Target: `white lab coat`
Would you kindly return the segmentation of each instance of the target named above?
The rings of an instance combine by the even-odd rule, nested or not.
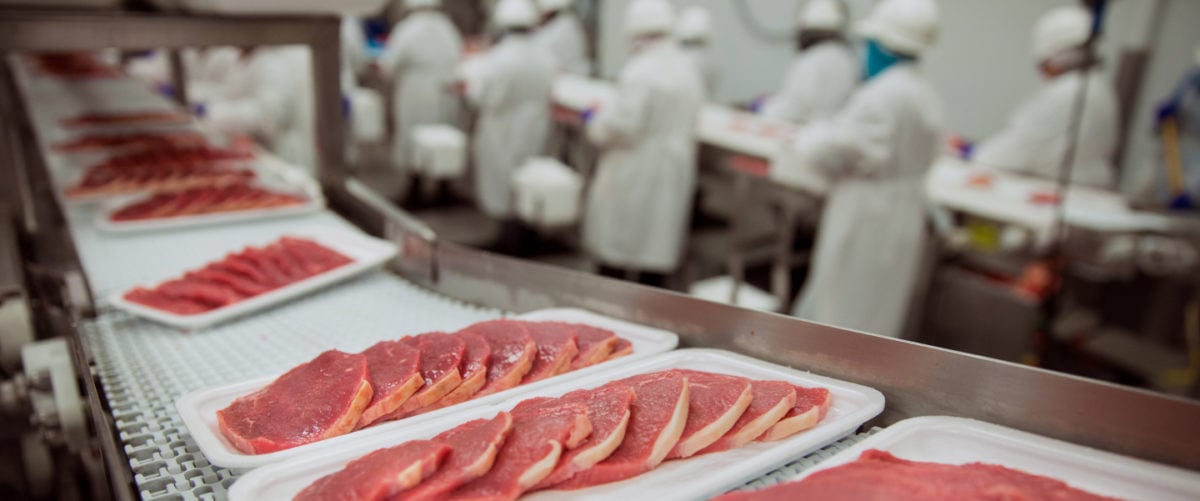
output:
[[[589,73],[590,65],[587,59],[586,48],[586,41],[582,24],[575,14],[565,11],[560,13],[536,32],[536,42],[550,54],[557,70],[573,74],[584,75]]]
[[[512,200],[512,174],[527,160],[540,154],[545,146],[550,127],[550,94],[555,71],[551,56],[533,40],[532,35],[513,33],[505,36],[500,43],[483,56],[478,79],[468,84],[468,97],[479,109],[472,145],[474,157],[476,194],[478,203],[485,214],[495,219],[509,219],[513,217]]]
[[[885,71],[858,90],[834,119],[814,122],[800,131],[776,162],[798,161],[825,174],[831,185],[818,232],[812,270],[802,296],[793,310],[796,315],[812,321],[894,337],[901,335],[912,300],[920,280],[921,259],[924,254],[926,201],[923,188],[925,174],[938,153],[943,126],[942,104],[932,87],[913,65],[901,63]]]
[[[311,173],[315,171],[316,160],[311,62],[308,48],[299,46],[260,47],[241,61],[241,66],[228,75],[219,95],[214,95],[206,104],[206,119],[216,130],[227,133],[254,135],[282,159]]]
[[[690,45],[682,44],[681,49],[701,77],[707,99],[712,101],[715,97],[719,79],[719,69],[714,58],[710,47],[706,45]]]
[[[1077,99],[1084,77],[1083,71],[1074,71],[1057,77],[1050,81],[1036,94],[1015,111],[1005,129],[998,134],[980,143],[973,157],[974,162],[982,166],[1005,170],[1056,180],[1070,142],[1069,128]],[[1070,182],[1098,188],[1113,188],[1115,172],[1112,163],[1118,139],[1118,103],[1115,91],[1099,70],[1093,70],[1086,79],[1088,83],[1086,100],[1080,126]]]
[[[835,40],[827,40],[809,47],[797,54],[777,94],[771,97],[764,106],[762,115],[801,124],[835,115],[845,104],[861,81],[862,72],[860,60],[848,43]]]
[[[395,135],[393,139],[393,162],[399,167],[408,167],[412,162],[411,134],[416,125],[453,123],[457,115],[458,101],[452,90],[457,65],[463,49],[462,39],[457,29],[442,12],[434,10],[419,10],[412,13],[394,27],[379,63],[385,74],[393,77]]]
[[[587,129],[588,138],[603,149],[595,177],[589,189],[584,228],[584,245],[591,255],[603,264],[642,271],[667,273],[676,269],[682,256],[696,179],[696,147],[694,131],[703,101],[703,89],[699,76],[673,40],[659,40],[637,52],[621,72],[614,101],[603,106]]]
[[[358,87],[358,76],[365,71],[370,62],[366,52],[367,40],[360,19],[353,16],[343,16],[341,26],[342,60],[342,83],[343,93]]]

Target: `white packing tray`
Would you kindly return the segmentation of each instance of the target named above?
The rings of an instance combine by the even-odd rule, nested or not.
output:
[[[128,221],[114,221],[111,216],[129,204],[138,203],[151,198],[155,195],[144,195],[109,204],[104,209],[96,212],[94,224],[99,230],[110,233],[135,233],[184,229],[210,225],[231,224],[257,220],[311,214],[324,209],[324,199],[295,189],[282,189],[264,185],[260,183],[252,183],[252,185],[270,190],[304,197],[306,201],[301,204],[269,208],[244,210],[207,214],[202,214]]]
[[[394,244],[353,231],[337,230],[326,228],[314,228],[287,233],[288,235],[309,238],[354,260],[346,265],[210,312],[194,315],[179,315],[128,301],[123,297],[130,289],[117,292],[109,298],[110,304],[133,314],[186,330],[200,329],[259,311],[306,294],[378,267],[396,255],[397,250]],[[276,239],[243,244],[228,250],[233,253],[248,245],[262,245],[270,243]],[[180,270],[169,277],[165,277],[163,281],[175,278],[191,270]],[[213,257],[210,262],[222,259],[222,255]]]
[[[362,16],[378,14],[385,4],[385,0],[341,0],[334,2],[326,0],[178,0],[180,4],[190,10],[204,12],[247,14],[343,14]]]
[[[465,402],[432,412],[374,426],[348,434],[294,448],[267,454],[246,454],[233,447],[221,434],[215,412],[226,407],[238,398],[258,390],[274,381],[277,375],[225,386],[198,390],[186,394],[175,402],[184,423],[209,462],[218,466],[240,469],[248,469],[299,457],[325,457],[332,451],[363,443],[373,444],[399,435],[406,437],[416,424],[435,421],[440,425],[451,422],[460,422],[457,417],[461,412],[497,404],[507,399],[517,399],[562,382],[589,377],[594,379],[618,367],[627,366],[639,360],[673,350],[678,345],[678,336],[670,332],[614,319],[578,309],[547,309],[513,317],[519,319],[535,321],[557,321],[581,323],[611,330],[633,344],[634,352],[630,355],[544,380]]]
[[[68,191],[82,180],[90,170],[91,166],[86,168],[72,169],[58,169],[56,179],[56,192],[59,199],[63,204],[88,204],[115,200],[135,196],[150,194],[160,189],[150,186],[131,191],[118,193],[96,193],[85,195],[71,195]],[[246,180],[250,182],[255,182],[263,176],[263,169],[257,156],[253,158],[216,161],[220,166],[235,169],[246,169],[254,173],[254,177]]]
[[[510,409],[523,400],[535,397],[556,397],[577,389],[597,387],[611,381],[638,374],[681,368],[736,375],[759,379],[784,380],[801,386],[829,388],[833,397],[833,404],[826,418],[814,428],[782,441],[752,444],[733,450],[663,463],[653,471],[623,481],[575,491],[544,491],[525,496],[525,500],[571,499],[703,499],[721,493],[851,433],[883,410],[884,398],[877,390],[772,364],[726,351],[703,349],[684,349],[551,386],[510,399],[502,405],[448,416],[434,426],[406,429],[381,437],[363,437],[347,443],[339,450],[319,455],[314,454],[254,471],[240,478],[230,490],[230,500],[289,499],[316,479],[340,469],[347,463],[372,451],[416,439],[426,439],[467,421],[492,416],[502,410]]]
[[[830,458],[797,476],[797,480],[819,471],[852,462],[868,449],[884,450],[906,460],[955,464],[980,462],[1000,465],[1061,480],[1076,488],[1096,494],[1127,499],[1164,501],[1200,499],[1200,474],[1119,455],[975,420],[953,417],[932,416],[912,418],[897,423]]]

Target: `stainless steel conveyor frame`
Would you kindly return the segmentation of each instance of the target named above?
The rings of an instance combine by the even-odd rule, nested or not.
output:
[[[885,426],[904,418],[926,415],[948,415],[970,417],[1141,458],[1200,470],[1200,403],[907,342],[810,323],[793,318],[707,302],[679,294],[486,253],[439,240],[429,228],[372,192],[340,164],[342,133],[337,105],[339,62],[337,21],[332,18],[240,18],[112,14],[74,15],[0,12],[0,50],[81,50],[101,47],[140,48],[221,45],[306,44],[313,48],[321,181],[332,207],[362,227],[394,240],[402,250],[391,270],[410,281],[453,299],[514,312],[557,306],[579,307],[677,332],[685,346],[722,348],[877,388],[888,398],[885,412],[869,425]],[[101,424],[100,437],[108,442],[110,475],[121,475],[120,447]],[[62,333],[72,337],[82,375],[91,369],[78,336],[70,322],[61,325]],[[103,414],[103,402],[91,377],[84,379],[94,413]],[[29,197],[32,204],[54,204],[49,197]],[[40,227],[38,233],[54,233],[54,228]],[[113,423],[101,415],[96,423]]]

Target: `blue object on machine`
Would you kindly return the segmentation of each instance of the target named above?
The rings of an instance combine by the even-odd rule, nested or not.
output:
[[[888,50],[875,40],[871,39],[866,39],[865,72],[866,80],[872,79],[896,63],[909,59]]]
[[[594,117],[597,111],[595,107],[591,107],[584,109],[581,113],[581,117],[584,124],[589,124]]]
[[[1169,205],[1169,208],[1173,210],[1190,211],[1196,208],[1190,195],[1186,192],[1179,195],[1172,200]]]
[[[161,95],[172,99],[175,95],[175,91],[173,85],[169,83],[165,82],[157,82],[155,86],[157,92]]]
[[[768,99],[768,96],[764,95],[761,95],[752,100],[750,104],[750,111],[760,114]]]
[[[351,101],[347,95],[343,94],[341,96],[341,110],[343,118],[348,118],[352,116],[352,105]]]
[[[207,112],[206,104],[202,102],[192,103],[192,113],[197,117],[205,117]]]

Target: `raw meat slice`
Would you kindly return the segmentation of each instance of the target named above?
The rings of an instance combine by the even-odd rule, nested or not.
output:
[[[458,337],[444,333],[428,333],[417,336],[405,338],[400,341],[421,351],[421,370],[424,385],[398,409],[384,419],[397,419],[405,417],[427,407],[442,398],[461,384],[461,374],[459,370],[466,348],[465,343]]]
[[[263,277],[270,285],[277,286],[287,285],[293,281],[292,277],[282,270],[271,256],[268,250],[260,248],[249,248],[240,253],[240,257],[242,258],[255,269],[259,271]]]
[[[526,326],[529,330],[531,337],[537,346],[537,352],[530,370],[522,380],[521,384],[527,384],[549,378],[563,373],[570,370],[570,365],[578,353],[577,336],[574,329],[546,323],[534,322],[527,322]]]
[[[832,403],[832,396],[826,388],[808,388],[796,386],[796,404],[781,420],[770,428],[756,440],[763,441],[771,441],[783,439],[814,427],[825,417]]]
[[[533,490],[545,488],[566,480],[577,473],[588,469],[611,456],[624,440],[631,413],[631,408],[636,395],[631,387],[619,385],[590,390],[581,390],[569,393],[561,397],[560,401],[584,403],[588,408],[588,417],[591,422],[592,430],[588,438],[576,447],[564,453],[560,458],[558,465],[548,476],[535,486]],[[517,409],[526,404],[522,402]]]
[[[729,494],[719,497],[718,501],[760,501],[806,499],[817,499],[830,501],[876,499],[895,501],[1019,500],[1092,501],[1115,501],[1115,499],[1080,490],[1058,480],[992,464],[976,463],[957,465],[910,461],[898,458],[885,451],[867,450],[854,462],[815,473],[797,482],[786,483],[762,490]]]
[[[237,399],[227,407],[217,412],[218,423],[222,433],[238,450],[248,454],[262,454],[286,449],[344,434],[352,430],[363,410],[372,399],[372,390],[369,379],[367,360],[363,355],[330,350],[282,375],[264,389]]]
[[[724,436],[697,454],[705,454],[738,448],[752,441],[781,420],[796,405],[796,391],[794,386],[786,382],[778,381],[751,380],[753,400],[741,417]]]
[[[574,402],[557,398],[540,397],[521,402],[528,405],[519,405],[511,411],[515,419],[519,420],[531,417],[560,414],[566,412],[573,414],[581,404],[586,412],[587,408],[587,402]],[[590,420],[586,413],[577,415],[578,422],[572,433],[561,443],[566,450],[575,449],[589,437],[592,431]]]
[[[286,248],[292,250],[304,258],[307,262],[314,263],[320,267],[321,271],[333,269],[352,262],[351,259],[331,249],[305,238],[285,236],[281,238],[279,242]]]
[[[636,376],[611,383],[605,386],[625,386],[635,390],[636,396],[631,407],[631,415],[622,444],[606,459],[586,470],[577,473],[566,481],[554,485],[552,489],[578,489],[627,479],[651,470],[662,462],[678,441],[686,423],[689,407],[688,386],[686,377],[678,371],[665,371]]]
[[[270,290],[270,288],[256,283],[234,274],[220,269],[214,266],[210,266],[184,275],[185,280],[196,282],[206,282],[222,287],[230,289],[244,296],[249,297],[261,294]]]
[[[514,500],[546,477],[557,464],[565,443],[571,437],[578,434],[578,429],[583,426],[590,430],[586,406],[579,404],[566,404],[536,412],[524,412],[513,415],[513,428],[496,458],[494,465],[488,473],[454,491],[448,498],[458,500]]]
[[[689,409],[687,422],[679,441],[666,459],[687,458],[715,442],[725,435],[735,424],[753,400],[753,394],[750,380],[735,376],[688,370],[683,372],[687,378],[689,389]]]
[[[571,371],[594,365],[607,360],[619,342],[619,338],[612,331],[583,324],[564,324],[570,326],[574,329],[577,336],[578,354],[571,364]]]
[[[633,343],[623,338],[618,338],[617,342],[607,360],[612,360],[632,354],[634,351]]]
[[[477,420],[462,424],[437,436],[433,440],[450,446],[452,450],[439,471],[416,487],[392,497],[392,501],[424,501],[442,499],[449,493],[461,486],[482,476],[491,470],[497,455],[511,430],[513,422],[512,416],[506,412],[502,412],[490,420]]]
[[[123,295],[126,300],[149,307],[181,315],[192,315],[211,311],[213,307],[206,304],[184,298],[171,298],[152,290],[141,288],[136,288]]]
[[[530,370],[537,353],[537,347],[524,323],[510,320],[495,320],[478,323],[468,327],[463,331],[475,333],[487,341],[492,351],[492,358],[487,377],[487,382],[476,396],[482,396],[509,389],[518,385]]]
[[[460,369],[462,376],[462,381],[460,385],[432,405],[428,409],[433,410],[450,406],[469,400],[486,384],[488,370],[491,359],[491,349],[486,340],[474,333],[460,331],[454,335],[463,340],[466,345],[466,351]]]
[[[217,308],[231,304],[241,300],[247,297],[232,290],[212,284],[187,280],[171,280],[156,286],[156,291],[170,298],[185,299],[208,305],[213,308]]]
[[[451,447],[437,441],[417,440],[371,453],[347,464],[343,469],[319,479],[297,494],[293,501],[323,501],[327,500],[352,501],[381,501],[396,493],[416,486],[439,470],[439,466],[451,451]]]
[[[361,428],[369,425],[400,408],[424,383],[421,371],[421,351],[399,341],[382,341],[363,351],[367,359],[370,375],[369,380],[373,390],[373,398],[360,417],[357,427]]]
[[[233,273],[240,275],[253,282],[264,285],[271,285],[272,279],[254,265],[254,261],[244,257],[239,253],[237,254],[230,254],[220,261],[212,264],[209,266],[225,269]]]

